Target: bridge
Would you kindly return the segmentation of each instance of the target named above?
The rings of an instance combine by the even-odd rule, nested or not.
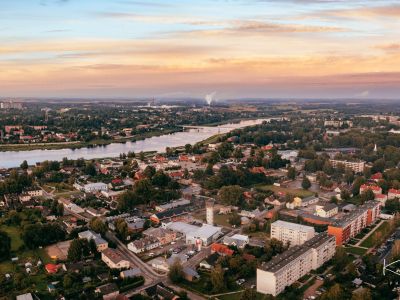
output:
[[[237,129],[237,127],[231,126],[199,126],[185,125],[181,125],[182,128],[187,129]]]

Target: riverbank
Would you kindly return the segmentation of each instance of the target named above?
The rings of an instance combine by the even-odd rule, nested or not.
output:
[[[161,130],[150,132],[145,133],[124,138],[107,140],[103,139],[93,140],[88,142],[76,141],[70,142],[48,143],[22,144],[0,144],[0,152],[15,151],[45,150],[76,149],[91,147],[106,146],[113,143],[120,143],[133,142],[143,140],[148,138],[155,137],[163,135],[175,133],[181,131],[180,127],[175,129]]]

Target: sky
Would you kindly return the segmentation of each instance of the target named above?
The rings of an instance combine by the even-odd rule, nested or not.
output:
[[[396,98],[400,98],[400,1],[370,0],[156,0],[0,0],[0,97],[55,97],[110,98],[114,97],[135,98],[145,97],[170,98],[202,97],[213,92],[219,99],[248,98]]]

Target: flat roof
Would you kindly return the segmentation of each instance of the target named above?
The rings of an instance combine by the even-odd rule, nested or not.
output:
[[[311,231],[315,232],[314,227],[295,223],[288,222],[280,220],[277,220],[271,224],[271,229],[273,225],[280,227],[294,230],[299,231]]]
[[[276,273],[291,262],[308,251],[313,248],[317,248],[323,244],[331,239],[334,239],[334,237],[329,235],[326,232],[318,234],[311,239],[307,241],[302,245],[297,246],[293,246],[283,253],[275,257],[270,261],[266,263],[262,263],[259,269],[269,272]]]

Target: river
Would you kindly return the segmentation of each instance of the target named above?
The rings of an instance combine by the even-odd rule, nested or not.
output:
[[[192,144],[202,141],[218,133],[226,133],[234,129],[260,124],[264,121],[268,121],[270,119],[257,119],[255,120],[243,120],[237,123],[231,123],[213,127],[206,127],[198,129],[189,129],[181,132],[148,138],[140,141],[121,143],[113,143],[103,146],[87,147],[75,149],[70,149],[42,150],[10,151],[0,152],[0,168],[10,168],[19,166],[25,159],[30,165],[47,160],[55,160],[60,161],[65,157],[72,159],[84,158],[89,159],[111,157],[117,157],[122,153],[126,153],[133,150],[135,153],[151,151],[165,152],[166,147],[179,147],[189,143]]]

